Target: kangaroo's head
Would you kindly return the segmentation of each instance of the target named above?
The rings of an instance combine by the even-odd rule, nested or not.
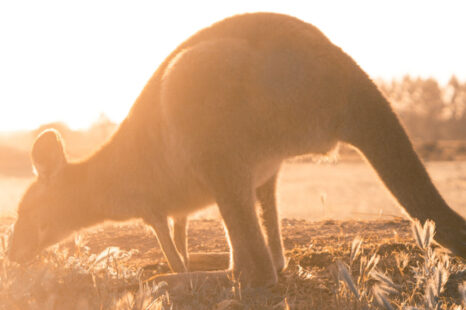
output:
[[[69,177],[66,178],[67,162],[61,137],[56,130],[46,130],[38,136],[33,146],[32,157],[33,166],[37,176],[36,180],[30,185],[23,196],[18,208],[18,217],[10,241],[9,255],[10,260],[21,263],[29,261],[40,251],[64,238],[72,232],[73,228],[68,219],[71,215],[67,211],[66,201],[70,201],[64,196],[70,194],[65,183],[69,183]]]

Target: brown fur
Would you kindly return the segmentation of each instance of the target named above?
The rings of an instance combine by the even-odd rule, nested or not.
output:
[[[48,169],[38,169],[39,177],[26,192],[20,205],[9,258],[19,261],[31,259],[37,251],[60,240],[73,231],[107,220],[124,220],[140,218],[153,227],[173,271],[186,272],[186,215],[216,201],[225,224],[231,251],[231,269],[245,283],[256,285],[274,284],[277,280],[277,272],[285,266],[275,198],[275,183],[280,164],[286,158],[307,153],[324,154],[332,150],[339,141],[350,143],[362,152],[409,215],[422,221],[433,219],[437,225],[437,240],[462,257],[466,256],[465,220],[448,207],[433,185],[397,118],[378,89],[350,57],[332,43],[315,27],[294,18],[277,14],[260,13],[242,15],[229,18],[199,32],[180,45],[161,65],[145,87],[129,114],[111,140],[87,160],[77,163],[59,164],[64,155],[59,139],[51,139],[55,132],[49,131],[39,136],[32,151],[34,164]],[[168,217],[176,218],[174,238],[170,237]],[[225,272],[201,273],[187,275],[225,277]],[[184,280],[186,275],[174,275],[161,278],[165,280]],[[256,198],[261,204],[260,216],[256,213],[255,204]]]

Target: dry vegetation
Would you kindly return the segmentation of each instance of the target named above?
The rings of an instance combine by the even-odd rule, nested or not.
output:
[[[208,283],[192,283],[188,289],[173,291],[163,283],[158,285],[143,281],[153,274],[168,271],[154,237],[141,223],[111,224],[84,232],[46,252],[30,265],[23,267],[10,263],[5,257],[7,246],[7,230],[12,220],[3,219],[0,258],[0,309],[289,309],[415,309],[462,309],[466,304],[466,274],[464,262],[447,254],[431,243],[435,227],[430,223],[422,227],[417,224],[411,232],[411,225],[407,220],[375,221],[368,222],[348,221],[344,222],[326,221],[313,223],[302,220],[282,220],[282,227],[289,265],[281,275],[279,285],[268,289],[244,289],[233,281],[227,286]],[[215,220],[195,220],[190,224],[190,252],[221,252],[227,249],[220,221]],[[143,272],[142,266],[157,263]]]

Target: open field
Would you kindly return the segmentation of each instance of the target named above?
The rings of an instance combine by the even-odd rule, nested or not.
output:
[[[466,294],[466,276],[464,260],[447,256],[438,247],[434,252],[417,246],[411,232],[410,222],[401,218],[401,212],[368,165],[362,162],[330,164],[296,163],[286,163],[283,168],[279,185],[279,195],[284,243],[289,264],[276,287],[266,291],[240,290],[234,282],[225,287],[208,283],[194,283],[187,291],[172,291],[163,286],[146,286],[140,281],[149,278],[153,273],[167,273],[168,269],[153,233],[138,222],[120,224],[110,223],[84,231],[58,246],[54,247],[29,266],[21,267],[9,263],[4,257],[8,227],[13,223],[15,206],[31,178],[1,178],[0,219],[0,309],[172,309],[231,309],[347,309],[374,308],[385,299],[396,309],[408,305],[429,308],[429,302],[440,304],[439,309],[462,309],[459,287],[465,281],[462,292]],[[219,253],[221,259],[216,260],[217,268],[227,265],[224,254],[228,249],[221,224],[217,218],[215,209],[211,208],[193,217],[189,231],[189,249],[191,253]],[[466,216],[466,162],[428,162],[427,167],[445,198],[461,215]],[[354,254],[358,240],[362,240],[361,251]],[[429,293],[436,280],[442,287]],[[204,264],[193,268],[208,269],[214,266]],[[385,282],[380,274],[388,276],[393,283]],[[140,269],[149,264],[155,264],[152,269]]]
[[[278,188],[280,213],[282,217],[291,218],[302,218],[310,220],[339,219],[368,219],[387,218],[404,215],[399,207],[378,179],[370,166],[364,162],[342,162],[334,164],[298,163],[298,162],[285,164],[282,170]],[[466,161],[452,161],[450,162],[427,162],[426,165],[435,183],[446,200],[455,210],[466,217]],[[0,215],[7,216],[13,216],[18,202],[25,188],[31,180],[30,178],[2,177],[0,181],[0,189],[2,193],[0,197]],[[217,213],[214,207],[193,216],[197,218],[205,217],[212,218],[217,218]]]

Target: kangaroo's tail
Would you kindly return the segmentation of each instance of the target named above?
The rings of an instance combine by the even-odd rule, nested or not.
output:
[[[348,100],[348,107],[347,116],[342,134],[342,140],[351,144],[358,148],[374,168],[387,187],[412,218],[416,218],[423,222],[429,218],[436,223],[437,230],[435,239],[458,255],[466,258],[466,223],[464,219],[447,205],[432,182],[424,166],[414,150],[411,143],[398,119],[392,110],[388,102],[373,83],[366,77],[359,81],[359,85],[352,88],[352,92]]]

